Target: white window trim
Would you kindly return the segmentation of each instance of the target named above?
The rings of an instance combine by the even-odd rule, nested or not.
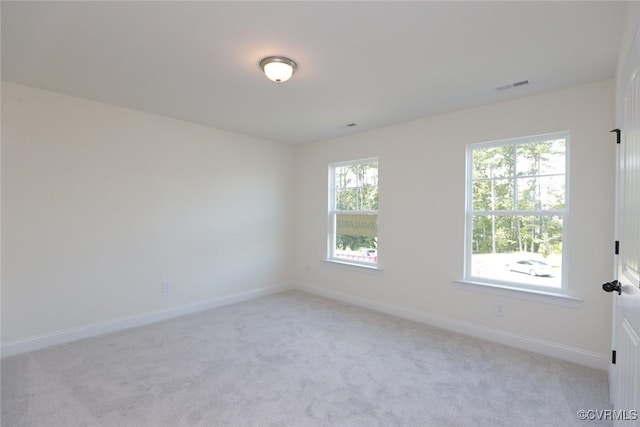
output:
[[[573,306],[580,304],[582,300],[569,295],[569,280],[567,262],[570,245],[566,245],[568,233],[570,226],[570,145],[570,130],[552,133],[469,144],[466,148],[465,206],[465,231],[463,279],[455,281],[458,287],[469,290],[474,289],[484,292],[507,296],[512,296],[519,293],[528,296],[524,299],[554,303],[561,305]],[[552,210],[536,211],[536,214],[551,215],[562,215],[563,221],[562,277],[560,287],[546,287],[473,276],[470,271],[472,251],[471,245],[472,221],[475,212],[472,208],[472,181],[473,169],[472,154],[475,149],[514,145],[533,142],[540,140],[561,139],[565,138],[565,197],[564,210],[560,211]],[[511,210],[508,215],[530,215],[532,211]],[[485,213],[497,212],[499,211],[481,211]]]
[[[382,270],[380,259],[379,245],[380,241],[379,230],[377,235],[378,247],[376,248],[377,254],[377,263],[372,263],[346,259],[333,256],[333,248],[335,248],[335,220],[334,216],[335,208],[335,168],[349,166],[362,163],[378,163],[378,172],[380,168],[380,162],[378,157],[370,157],[361,159],[339,162],[330,163],[328,170],[328,203],[327,228],[328,232],[327,239],[327,253],[326,257],[323,261],[349,267],[365,268],[371,270]],[[348,211],[351,213],[357,214],[362,213],[367,214],[373,211]],[[379,172],[378,173],[378,196],[380,191]],[[380,219],[378,206],[377,214],[379,223]]]
[[[552,305],[575,308],[581,306],[583,301],[581,298],[575,297],[567,294],[548,291],[511,286],[507,284],[503,285],[491,283],[480,282],[465,280],[455,280],[453,282],[458,289],[486,294],[518,299],[528,301],[538,302]]]
[[[331,264],[335,264],[339,266],[343,266],[347,268],[353,267],[359,269],[363,269],[375,271],[383,271],[383,268],[379,264],[364,263],[360,263],[353,261],[348,261],[343,259],[337,258],[329,259],[331,258],[327,258],[322,260],[323,261]]]

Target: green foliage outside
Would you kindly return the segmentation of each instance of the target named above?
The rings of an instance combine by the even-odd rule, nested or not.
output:
[[[336,200],[336,211],[349,211],[370,212],[377,215],[378,205],[378,163],[369,163],[357,164],[335,168]],[[377,236],[371,236],[336,234],[336,248],[344,250],[350,249],[355,251],[361,248],[377,248]]]
[[[563,222],[561,214],[565,206],[565,139],[523,144],[499,146],[474,150],[472,162],[473,172],[472,207],[475,212],[473,218],[472,254],[525,252],[538,253],[545,257],[562,251]]]

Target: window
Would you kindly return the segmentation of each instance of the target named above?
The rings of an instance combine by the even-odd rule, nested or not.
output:
[[[356,161],[332,164],[329,169],[329,212],[328,255],[329,260],[374,266],[378,265],[378,162],[376,158]]]
[[[566,243],[565,239],[568,213],[567,200],[567,159],[569,132],[469,145],[467,149],[467,182],[465,279],[470,281],[566,293],[562,266],[564,259]]]

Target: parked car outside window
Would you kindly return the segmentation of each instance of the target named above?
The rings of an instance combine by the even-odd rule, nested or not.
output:
[[[542,261],[531,259],[522,259],[507,265],[507,270],[528,274],[532,276],[549,276],[552,274],[552,270],[550,266],[546,263]]]

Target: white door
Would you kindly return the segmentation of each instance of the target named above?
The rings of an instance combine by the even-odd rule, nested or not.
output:
[[[621,289],[614,291],[613,314],[613,349],[615,353],[615,361],[610,372],[612,404],[614,403],[616,424],[621,426],[640,425],[640,31],[636,31],[626,63],[623,69],[617,109],[618,125],[621,132],[621,143],[618,149],[618,172],[617,221],[616,228],[619,241],[619,254],[617,258],[617,279]]]

